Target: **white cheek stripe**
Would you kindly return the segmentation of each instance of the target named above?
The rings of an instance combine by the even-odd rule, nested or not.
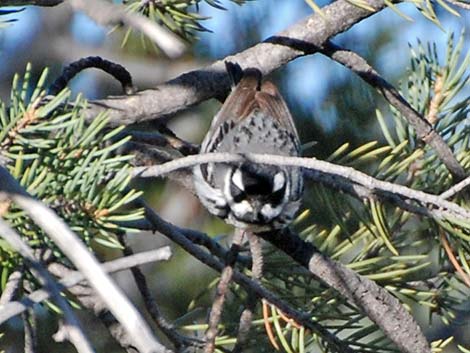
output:
[[[219,215],[222,213],[221,208],[227,207],[227,203],[222,192],[214,188],[203,179],[202,173],[199,166],[194,167],[194,175],[195,179],[194,184],[197,193],[201,201],[204,205],[211,213]],[[210,198],[206,197],[206,195],[210,195]]]
[[[223,192],[225,197],[229,204],[229,205],[233,203],[233,199],[230,193],[230,186],[231,180],[230,182],[231,174],[232,174],[230,169],[228,169],[224,178],[224,185]]]
[[[274,176],[273,185],[273,192],[275,192],[281,189],[282,189],[285,184],[285,178],[284,173],[280,172],[279,172]]]
[[[265,218],[268,222],[275,218],[276,217],[280,214],[283,207],[282,205],[279,205],[273,208],[271,205],[272,204],[267,204],[263,206],[261,210],[261,213]]]
[[[248,201],[244,200],[243,201],[238,203],[234,203],[231,207],[236,216],[243,219],[247,214],[251,214],[254,212],[253,208]]]
[[[237,168],[233,174],[232,176],[232,180],[235,185],[241,190],[243,191],[245,190],[244,187],[242,179],[242,175],[241,170]]]

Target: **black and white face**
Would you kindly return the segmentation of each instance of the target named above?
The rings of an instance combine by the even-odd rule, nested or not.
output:
[[[231,169],[226,176],[224,193],[232,212],[234,218],[240,222],[252,224],[269,224],[280,215],[288,198],[288,187],[286,177],[284,172],[275,167],[243,164],[244,165]]]

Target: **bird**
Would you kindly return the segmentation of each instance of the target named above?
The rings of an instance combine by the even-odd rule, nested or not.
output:
[[[247,157],[238,163],[210,163],[196,165],[193,169],[193,180],[197,197],[210,213],[243,230],[258,232],[285,228],[293,220],[300,206],[303,190],[303,181],[302,170],[298,167],[293,167],[259,164],[250,161]],[[253,68],[242,69],[237,63],[225,62],[226,69],[231,81],[231,92],[213,119],[210,127],[201,144],[200,153],[225,152],[242,155],[247,153],[270,154],[285,156],[300,156],[301,149],[298,133],[286,103],[277,88],[272,82],[263,80],[260,70]]]

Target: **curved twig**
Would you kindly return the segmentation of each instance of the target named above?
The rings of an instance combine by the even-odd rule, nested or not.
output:
[[[188,168],[198,164],[214,162],[223,163],[235,163],[245,160],[249,160],[255,163],[301,167],[308,170],[307,176],[336,189],[341,190],[361,199],[371,199],[378,198],[387,200],[408,211],[416,214],[436,217],[440,219],[453,218],[464,220],[470,219],[470,211],[454,203],[447,201],[440,196],[427,193],[400,185],[376,179],[366,174],[349,167],[342,166],[312,158],[291,157],[262,154],[247,154],[241,155],[226,153],[211,153],[184,157],[157,166],[134,168],[133,175],[137,177],[154,177],[161,176],[179,169]]]
[[[211,98],[225,96],[231,86],[225,70],[225,61],[237,62],[242,68],[252,67],[257,68],[265,75],[270,73],[298,57],[313,53],[312,48],[321,46],[332,37],[347,30],[359,22],[375,13],[356,6],[345,0],[338,0],[322,8],[323,15],[314,14],[300,21],[287,29],[244,51],[216,62],[209,66],[183,74],[176,78],[150,89],[142,91],[130,96],[118,96],[89,102],[88,108],[86,113],[87,119],[91,121],[99,113],[107,110],[110,118],[109,125],[127,125],[145,121],[158,119],[177,112]],[[368,5],[377,12],[387,7],[383,0],[367,0]],[[309,45],[308,51],[305,51],[305,45]]]

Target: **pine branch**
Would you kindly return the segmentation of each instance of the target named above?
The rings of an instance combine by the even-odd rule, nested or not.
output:
[[[322,49],[323,53],[350,69],[359,76],[366,82],[379,91],[389,103],[397,109],[407,120],[410,125],[414,127],[419,138],[433,148],[440,159],[446,166],[457,181],[464,179],[466,175],[464,170],[455,157],[451,149],[444,141],[441,136],[437,134],[432,125],[411,106],[395,88],[375,71],[367,62],[367,61],[356,53],[342,48],[330,42],[326,42]]]
[[[171,255],[171,251],[169,247],[162,248],[148,251],[110,261],[102,264],[103,270],[109,273],[119,272],[137,266],[148,263],[159,261],[164,261],[169,259]],[[19,314],[36,304],[48,299],[52,293],[44,289],[38,289],[19,301],[12,301],[4,302],[0,311],[0,325],[15,316]],[[59,283],[62,287],[67,288],[73,287],[86,279],[84,275],[78,271],[73,271],[57,263],[53,263],[48,266],[49,271],[60,278]]]
[[[51,292],[52,296],[64,314],[67,323],[66,336],[69,341],[75,346],[79,353],[93,353],[94,351],[88,339],[85,335],[80,323],[70,307],[69,303],[60,295],[60,288],[54,279],[50,274],[35,257],[32,249],[22,240],[20,235],[10,228],[6,222],[0,219],[0,231],[1,237],[5,239],[16,251],[20,253],[32,268],[34,272],[33,273],[47,288]],[[4,176],[0,168],[0,175],[2,180],[8,180],[8,176]],[[0,191],[6,191],[0,185]],[[5,195],[0,194],[0,198]]]
[[[166,348],[157,341],[149,327],[135,308],[111,279],[101,268],[96,259],[79,239],[55,213],[40,202],[33,199],[26,192],[3,167],[0,167],[0,179],[7,182],[0,184],[0,191],[20,206],[53,240],[65,255],[84,275],[122,325],[126,328],[138,348],[142,353],[149,352],[167,352]]]
[[[308,270],[317,278],[325,282],[340,293],[367,314],[370,319],[377,324],[392,341],[399,347],[402,352],[416,353],[421,352],[431,352],[429,344],[414,319],[404,308],[398,300],[372,281],[358,275],[353,271],[321,254],[312,244],[304,241],[287,229],[277,232],[268,232],[257,234],[283,251]]]
[[[264,239],[272,243],[286,253],[319,278],[338,291],[367,314],[387,335],[404,352],[430,352],[428,343],[413,318],[396,299],[372,281],[360,276],[338,263],[334,262],[320,254],[312,245],[303,241],[286,230],[284,232],[264,233],[260,234]],[[222,272],[223,265],[199,250],[176,228],[162,219],[146,206],[146,217],[152,223],[156,230],[167,236],[181,246],[187,251],[207,265]],[[260,294],[260,288],[248,279],[241,277],[234,270],[233,277],[238,284],[251,283],[247,288],[276,306],[288,316],[304,326],[309,327],[308,320],[300,314],[277,300],[273,301],[270,294]],[[323,329],[321,334],[324,339],[325,332]],[[394,313],[386,316],[385,312]]]
[[[87,118],[91,122],[98,113],[107,110],[110,117],[110,126],[127,125],[144,121],[158,119],[182,110],[211,98],[225,96],[230,87],[229,79],[225,70],[225,61],[237,62],[243,68],[251,67],[257,68],[265,75],[299,57],[313,53],[310,48],[306,53],[298,44],[299,42],[310,46],[319,48],[332,37],[347,30],[355,24],[375,13],[362,9],[344,0],[339,0],[322,8],[325,17],[318,14],[312,15],[274,36],[238,54],[228,57],[200,70],[191,71],[149,90],[142,91],[127,97],[116,97],[89,102]],[[369,5],[377,12],[387,7],[382,0],[368,0]],[[328,17],[328,21],[323,20]]]
[[[261,298],[264,298],[282,311],[288,316],[306,328],[320,335],[330,349],[334,349],[335,352],[348,353],[356,352],[352,348],[333,334],[320,324],[311,320],[310,315],[294,308],[289,304],[259,284],[238,271],[234,269],[232,275],[234,281]],[[178,228],[160,218],[143,200],[140,200],[140,205],[145,208],[147,221],[151,222],[155,232],[156,230],[181,246],[184,250],[203,263],[219,272],[223,271],[224,264],[196,246],[180,232]]]
[[[237,163],[244,160],[248,160],[254,163],[301,167],[310,171],[306,175],[315,181],[319,181],[326,185],[348,193],[360,199],[373,199],[378,198],[390,202],[407,211],[421,215],[435,217],[441,219],[457,219],[463,221],[470,219],[470,212],[454,203],[444,200],[439,196],[408,188],[401,185],[379,180],[351,168],[337,165],[324,161],[309,158],[291,157],[262,154],[249,154],[239,155],[227,153],[211,153],[184,157],[157,166],[134,168],[133,177],[154,177],[161,176],[179,169],[189,168],[197,164],[214,162],[223,163]]]

